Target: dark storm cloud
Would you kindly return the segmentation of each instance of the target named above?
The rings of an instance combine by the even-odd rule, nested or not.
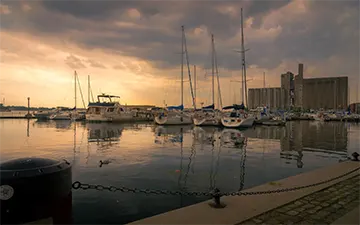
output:
[[[210,32],[215,33],[218,61],[221,66],[230,69],[237,69],[241,67],[239,55],[232,50],[240,48],[240,37],[233,38],[238,34],[240,27],[240,20],[239,11],[243,6],[245,19],[253,17],[252,29],[263,29],[263,24],[268,22],[267,15],[287,5],[291,1],[152,1],[48,1],[30,3],[35,4],[33,11],[25,15],[13,9],[18,3],[11,2],[12,10],[12,15],[2,16],[1,21],[2,30],[23,30],[38,35],[48,35],[57,36],[61,39],[74,42],[84,49],[101,48],[111,52],[136,57],[154,62],[158,67],[172,67],[178,65],[180,61],[181,33],[180,26],[185,24],[190,59],[190,63],[208,67],[210,63],[209,53],[210,45],[210,37],[205,37],[201,40],[192,36],[194,29],[203,26]],[[261,67],[270,69],[276,67],[285,59],[294,59],[323,60],[335,55],[345,56],[350,55],[358,60],[359,38],[358,1],[317,1],[310,3],[309,11],[304,16],[293,20],[285,17],[278,21],[281,27],[281,32],[274,40],[266,41],[267,32],[260,33],[265,41],[260,41],[250,38],[245,34],[247,48],[251,49],[247,54],[248,64],[255,64]],[[126,12],[130,9],[135,9],[140,12],[141,18],[131,18]],[[116,25],[116,22],[130,23],[127,25]],[[183,15],[178,19],[170,19],[179,14]],[[227,7],[233,11],[226,14]],[[239,41],[229,43],[230,39]],[[300,9],[295,8],[294,14]],[[338,22],[343,14],[344,18]],[[205,49],[198,48],[205,45]]]

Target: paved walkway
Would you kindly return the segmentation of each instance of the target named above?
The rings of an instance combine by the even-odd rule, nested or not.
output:
[[[259,215],[238,224],[331,224],[355,209],[359,207],[360,174],[329,187],[279,207]],[[349,225],[355,223],[348,221]]]

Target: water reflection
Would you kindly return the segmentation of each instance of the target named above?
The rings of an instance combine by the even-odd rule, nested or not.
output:
[[[109,143],[110,146],[112,142],[116,142],[120,141],[120,138],[125,127],[121,126],[111,126],[107,124],[103,124],[99,123],[100,124],[96,124],[92,123],[94,124],[88,124],[87,129],[88,127],[88,142],[96,142],[97,144],[104,143]]]
[[[166,127],[162,126],[158,126],[154,128],[155,136],[155,144],[163,145],[178,146],[180,154],[180,162],[179,169],[175,171],[179,173],[178,180],[178,186],[179,190],[188,190],[187,185],[188,180],[191,176],[198,177],[198,176],[195,172],[196,157],[198,151],[210,151],[211,158],[208,162],[209,168],[208,173],[209,181],[208,190],[213,190],[217,185],[217,179],[221,162],[221,155],[223,149],[234,149],[237,158],[234,159],[239,161],[240,168],[239,175],[234,177],[237,179],[240,178],[240,182],[238,190],[242,190],[244,186],[246,153],[246,141],[247,139],[241,131],[234,129],[224,129],[213,127],[202,127],[180,126],[170,126]],[[191,137],[191,145],[188,147],[190,151],[186,157],[184,153],[184,132],[190,133],[189,137]],[[202,158],[206,153],[202,153]]]
[[[73,179],[88,183],[149,189],[199,191],[207,191],[216,187],[224,192],[240,190],[315,169],[335,163],[344,158],[350,153],[359,149],[360,126],[355,124],[331,123],[318,124],[306,121],[292,121],[287,123],[285,127],[267,127],[259,126],[245,130],[224,129],[212,127],[175,126],[167,127],[150,124],[98,124],[70,123],[63,121],[36,122],[24,120],[0,120],[1,161],[30,156],[73,159]],[[189,196],[154,196],[129,193],[113,193],[90,191],[75,191],[73,197],[74,223],[119,223],[124,224],[132,221],[205,200],[201,197]]]
[[[44,121],[38,120],[40,121],[36,121],[32,122],[35,123],[33,124],[40,128],[55,128],[57,132],[62,132],[62,131],[71,129],[72,125],[72,121],[70,120],[58,120]]]

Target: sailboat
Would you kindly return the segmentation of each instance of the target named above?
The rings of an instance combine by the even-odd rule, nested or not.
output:
[[[193,119],[194,123],[194,125],[199,126],[206,126],[204,125],[216,126],[221,125],[221,117],[218,112],[213,109],[215,109],[215,69],[214,65],[216,60],[215,59],[215,49],[214,40],[214,36],[212,33],[211,37],[212,55],[212,105],[207,106],[202,108],[200,112],[196,112]],[[216,71],[217,74],[219,72],[217,71]],[[219,84],[219,79],[218,82]]]
[[[75,95],[74,97],[75,101],[75,105],[73,109],[62,107],[58,107],[55,112],[50,115],[49,118],[53,120],[76,120],[74,121],[84,120],[85,118],[85,112],[79,111],[77,109],[77,83],[79,86],[80,92],[82,98],[83,96],[82,95],[80,83],[78,79],[77,73],[75,70],[74,75],[74,87]],[[83,98],[82,99],[85,108],[84,100]]]
[[[177,106],[171,106],[166,108],[166,110],[161,112],[156,115],[155,114],[154,120],[156,124],[161,125],[180,125],[191,124],[193,123],[191,115],[185,112],[184,113],[183,96],[183,80],[184,76],[183,71],[184,73],[184,53],[186,54],[188,69],[189,71],[189,66],[187,54],[186,43],[184,28],[184,26],[182,26],[182,42],[181,63],[181,105]],[[191,91],[192,93],[191,81],[191,77],[189,72],[190,85]],[[194,102],[194,97],[193,99],[193,104]]]
[[[222,125],[228,128],[234,128],[249,127],[253,126],[255,119],[252,115],[245,112],[244,97],[244,95],[242,95],[243,100],[241,105],[233,104],[235,105],[225,107],[223,108],[224,112],[222,117],[221,120]],[[245,92],[245,98],[247,104],[247,98],[246,70],[245,57],[245,50],[244,44],[243,21],[243,12],[241,7],[241,45],[242,48],[240,52],[242,55],[242,76],[243,92]]]

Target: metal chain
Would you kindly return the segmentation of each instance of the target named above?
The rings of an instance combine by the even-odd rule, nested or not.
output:
[[[119,191],[122,192],[126,192],[139,193],[161,195],[172,195],[195,196],[210,196],[214,197],[225,196],[230,196],[253,195],[257,195],[266,194],[279,193],[293,191],[321,185],[341,178],[358,171],[360,167],[352,170],[346,173],[336,177],[323,181],[307,185],[295,187],[279,189],[265,191],[261,191],[241,192],[242,191],[234,192],[226,192],[222,193],[216,188],[210,192],[199,192],[193,191],[195,192],[180,191],[160,190],[142,189],[134,188],[130,188],[122,186],[118,187],[88,184],[77,181],[72,184],[73,189],[80,189],[87,190],[89,189],[102,191],[103,190],[107,190],[113,192]]]

